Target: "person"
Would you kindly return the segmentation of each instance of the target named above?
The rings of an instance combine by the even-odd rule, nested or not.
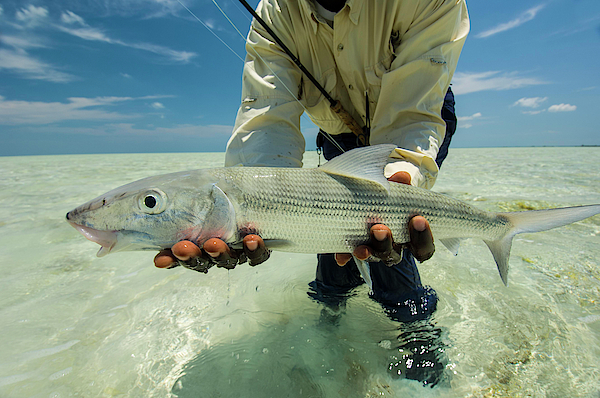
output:
[[[449,85],[469,29],[469,21],[465,0],[261,0],[256,11],[323,86],[353,117],[364,125],[370,124],[369,144],[394,143],[397,147],[384,171],[390,181],[428,188],[433,186],[456,123],[453,113],[444,117],[443,103],[454,106]],[[328,139],[323,140],[323,153],[328,160],[344,151],[360,146],[356,138],[332,110],[329,103],[255,19],[247,38],[247,53],[242,80],[242,99],[233,132],[227,146],[225,166],[262,166],[301,167],[305,143],[300,127],[300,117],[305,110],[313,122],[336,141],[336,145]],[[355,249],[353,253],[358,259],[370,261],[373,298],[380,302],[392,318],[402,322],[427,319],[435,309],[438,298],[432,288],[422,286],[415,259],[421,262],[430,258],[434,251],[433,237],[426,219],[416,214],[409,222],[410,241],[405,246],[394,244],[391,230],[381,223],[372,227],[370,242]],[[168,269],[181,263],[189,268],[205,271],[214,264],[229,268],[248,259],[252,266],[268,259],[269,251],[258,234],[244,237],[243,250],[234,250],[218,239],[210,239],[200,248],[192,242],[181,242],[155,256],[155,266]],[[343,302],[344,293],[363,282],[350,253],[318,255],[316,279],[311,285],[311,296],[334,307]],[[446,136],[447,144],[440,150]]]

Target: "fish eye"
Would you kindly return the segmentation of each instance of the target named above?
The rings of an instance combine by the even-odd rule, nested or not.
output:
[[[141,193],[138,197],[138,206],[141,211],[148,214],[158,214],[163,212],[166,208],[167,202],[167,198],[166,194],[162,191],[158,189],[152,189]]]

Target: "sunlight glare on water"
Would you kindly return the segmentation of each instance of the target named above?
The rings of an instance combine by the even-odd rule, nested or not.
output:
[[[307,295],[307,284],[315,277],[315,256],[273,252],[271,260],[255,268],[243,265],[231,271],[212,269],[205,275],[184,269],[160,270],[152,266],[152,252],[124,252],[97,259],[98,246],[84,239],[64,221],[65,212],[115,187],[152,174],[222,165],[223,154],[182,154],[91,155],[0,158],[0,229],[2,278],[0,282],[1,345],[0,358],[0,397],[132,396],[227,397],[599,397],[600,386],[600,216],[547,232],[517,236],[513,245],[508,288],[502,284],[488,248],[481,241],[465,240],[457,257],[438,245],[435,257],[420,266],[422,281],[435,289],[440,299],[432,324],[446,353],[445,381],[433,388],[394,375],[387,368],[401,354],[400,343],[414,335],[387,317],[377,303],[369,299],[365,285],[357,288],[338,312],[330,313]],[[600,148],[452,149],[434,189],[492,211],[514,211],[584,204],[600,203]],[[317,165],[316,153],[308,153],[305,162],[310,167]]]

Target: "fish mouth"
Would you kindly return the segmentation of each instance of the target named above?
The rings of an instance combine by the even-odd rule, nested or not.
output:
[[[118,242],[117,235],[117,231],[105,231],[97,230],[93,228],[81,225],[71,221],[68,221],[73,227],[87,239],[102,246],[97,253],[98,258],[110,253]]]

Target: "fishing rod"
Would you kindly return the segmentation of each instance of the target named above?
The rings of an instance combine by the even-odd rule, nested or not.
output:
[[[195,20],[201,24],[220,41],[235,55],[243,62],[245,62],[243,58],[234,50],[218,35],[205,23],[197,16],[180,0],[176,0]],[[252,49],[257,57],[263,61],[265,65],[294,99],[304,110],[305,114],[310,115],[310,113],[307,109],[287,85],[281,80],[277,74],[256,50]],[[215,0],[211,0],[212,2],[243,40],[245,41],[246,37],[242,34],[235,24]],[[340,145],[329,133],[322,131],[324,133],[324,137],[329,141],[342,153],[346,152]]]
[[[268,33],[292,60],[304,74],[324,96],[329,101],[332,111],[337,114],[342,121],[357,137],[357,138],[362,145],[369,145],[368,128],[371,126],[367,126],[367,135],[365,132],[356,121],[343,107],[340,101],[333,99],[320,83],[315,78],[304,66],[300,61],[268,25],[245,0],[239,0],[240,2]]]

